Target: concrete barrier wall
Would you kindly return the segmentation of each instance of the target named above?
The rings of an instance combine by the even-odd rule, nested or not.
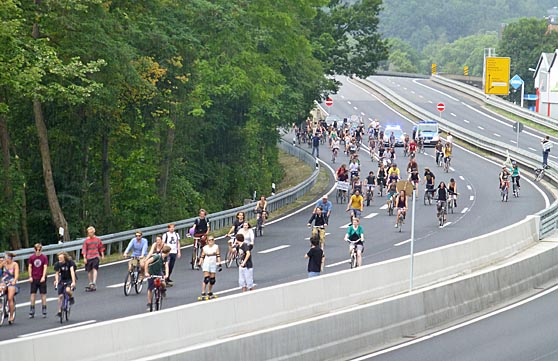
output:
[[[0,343],[0,359],[11,357],[28,360],[59,360],[59,352],[50,346],[62,337],[67,344],[80,346],[80,359],[85,360],[130,360],[161,352],[200,345],[216,338],[222,339],[311,318],[317,315],[324,315],[359,304],[372,302],[408,291],[409,279],[409,257],[403,257],[359,268],[257,290],[248,294],[237,294],[205,303],[195,303],[151,314],[145,314],[48,334],[7,341]],[[537,218],[529,217],[524,220],[502,230],[451,245],[420,253],[415,256],[415,287],[420,287],[465,274],[507,258],[535,244],[537,240]]]

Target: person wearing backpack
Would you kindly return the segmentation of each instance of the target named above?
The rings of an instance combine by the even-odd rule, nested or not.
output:
[[[163,236],[163,243],[170,246],[171,250],[169,254],[168,260],[169,266],[168,278],[166,280],[169,284],[173,282],[170,278],[174,268],[175,263],[177,258],[181,258],[180,240],[180,236],[175,230],[175,225],[171,223],[167,226],[168,230]]]

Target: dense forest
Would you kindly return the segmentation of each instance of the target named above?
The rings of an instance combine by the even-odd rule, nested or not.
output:
[[[531,74],[527,69],[536,65],[541,52],[553,52],[557,46],[556,33],[547,33],[547,22],[544,18],[548,15],[548,10],[558,5],[557,0],[498,0],[494,1],[462,0],[443,1],[435,0],[427,2],[409,0],[411,1],[384,0],[380,14],[380,31],[385,38],[389,39],[390,51],[389,60],[382,65],[382,69],[407,72],[429,73],[431,64],[436,62],[439,72],[451,74],[463,74],[463,66],[469,66],[469,75],[482,76],[484,48],[495,48],[498,56],[508,56],[512,58],[512,73],[520,75],[527,83],[527,90],[532,83]]]
[[[1,0],[0,7],[0,142],[1,146],[0,249],[27,247],[34,242],[55,242],[58,227],[64,227],[66,239],[82,236],[87,225],[95,225],[100,234],[192,217],[201,206],[213,212],[240,204],[255,191],[265,191],[284,174],[277,160],[278,128],[306,117],[315,101],[336,90],[337,84],[329,78],[330,74],[370,75],[387,56],[387,45],[377,31],[381,0],[364,0],[350,7],[335,0],[254,0]]]

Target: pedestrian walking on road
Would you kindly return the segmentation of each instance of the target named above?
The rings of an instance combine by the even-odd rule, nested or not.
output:
[[[318,133],[316,132],[312,138],[312,155],[313,157],[316,153],[316,157],[319,158],[319,153],[320,137]]]
[[[168,279],[165,281],[168,283],[174,283],[170,278],[173,271],[175,263],[177,258],[181,258],[180,240],[180,236],[175,230],[175,225],[171,223],[167,226],[168,230],[163,236],[163,240],[164,244],[169,245],[171,249],[168,259],[169,266]]]
[[[319,246],[319,236],[314,235],[310,238],[311,246],[310,250],[306,253],[304,257],[308,260],[308,267],[307,269],[309,278],[319,276],[322,268],[323,250]]]
[[[42,312],[43,318],[46,317],[47,303],[46,295],[47,293],[47,288],[46,281],[48,261],[47,257],[42,252],[42,246],[39,242],[34,245],[35,254],[31,255],[28,261],[28,268],[30,288],[30,303],[29,318],[34,318],[35,312],[35,303],[37,290],[39,291],[41,296]]]
[[[548,166],[548,159],[550,151],[552,147],[552,142],[550,142],[550,139],[548,135],[546,136],[541,141],[542,149],[542,153],[543,159],[542,163],[543,168],[547,168]]]

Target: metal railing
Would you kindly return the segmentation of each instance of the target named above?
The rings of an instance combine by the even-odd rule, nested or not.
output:
[[[319,165],[311,154],[281,139],[278,145],[280,149],[312,166],[315,171],[303,182],[294,187],[267,198],[267,211],[272,212],[294,202],[308,192],[316,182],[320,171]],[[215,231],[231,227],[236,217],[237,212],[244,212],[247,220],[256,218],[255,209],[256,201],[245,205],[211,214],[207,216],[210,221],[211,230]],[[138,228],[148,240],[153,241],[156,235],[166,233],[168,223],[175,223],[175,230],[183,238],[188,234],[188,230],[194,224],[196,217],[143,228]],[[136,229],[105,235],[99,236],[106,248],[106,255],[111,254],[116,249],[119,254],[123,252],[123,244],[130,242]],[[49,264],[53,264],[53,256],[60,252],[75,252],[75,260],[79,261],[84,238],[59,244],[45,245],[42,251],[49,259]],[[15,260],[20,261],[20,268],[23,269],[24,263],[34,252],[33,247],[14,251],[16,255]]]
[[[446,132],[451,132],[454,137],[464,141],[476,147],[505,158],[507,151],[511,158],[518,162],[522,167],[534,169],[540,167],[542,155],[535,154],[509,145],[503,142],[495,140],[456,125],[429,112],[395,93],[390,89],[382,84],[368,79],[366,80],[358,79],[361,83],[366,85],[380,93],[398,106],[403,108],[414,116],[420,119],[438,119],[440,129]],[[547,208],[535,214],[540,217],[540,225],[539,236],[541,239],[558,229],[558,201],[556,201]],[[558,184],[558,164],[552,161],[548,161],[550,168],[545,171],[545,178],[555,184]]]
[[[431,79],[435,82],[459,91],[463,93],[476,98],[490,105],[540,125],[558,131],[558,121],[549,117],[536,113],[506,101],[497,96],[491,95],[486,95],[482,90],[458,81],[439,76],[432,76]]]

